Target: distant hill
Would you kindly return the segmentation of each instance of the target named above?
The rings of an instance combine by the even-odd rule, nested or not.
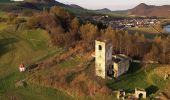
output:
[[[98,14],[102,14],[107,15],[105,14],[112,16],[122,16],[126,15],[126,11],[112,11],[106,8],[102,9],[95,10],[91,10],[87,9],[75,4],[71,4],[69,5],[59,2],[55,0],[25,0],[22,2],[14,2],[14,3],[9,0],[0,0],[0,9],[1,11],[14,12],[23,12],[21,11],[29,10],[33,12],[36,11],[40,11],[44,9],[42,8],[48,8],[54,6],[59,6],[63,7],[71,12],[76,15],[85,15]]]
[[[0,3],[9,3],[13,1],[10,0],[0,0]]]
[[[134,8],[129,10],[128,13],[129,15],[144,16],[150,16],[165,17],[169,17],[170,19],[170,5],[157,6],[144,4],[145,3],[142,3],[140,4]]]
[[[7,0],[2,0],[5,2],[0,1],[0,10],[10,12],[20,12],[26,10],[31,10],[32,12],[40,10],[43,10],[44,7],[50,7],[55,5],[58,6],[66,7],[67,5],[61,3],[54,0],[24,0],[24,2],[16,2],[14,3]]]
[[[55,3],[55,0],[23,0],[27,2],[38,3]]]
[[[112,11],[111,10],[107,8],[105,8],[101,9],[95,10],[96,12],[103,13],[112,13]]]
[[[57,1],[53,0],[0,0],[0,3],[9,3],[23,1],[24,2],[37,3],[55,3]]]
[[[68,5],[72,8],[79,9],[84,9],[84,8],[78,5],[74,4],[73,4]]]

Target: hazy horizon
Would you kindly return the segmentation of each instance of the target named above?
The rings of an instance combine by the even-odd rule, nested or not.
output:
[[[149,5],[158,5],[156,6],[165,5],[169,5],[170,3],[170,1],[168,0],[163,0],[157,1],[159,0],[107,0],[107,3],[106,0],[99,0],[101,1],[97,0],[57,0],[55,1],[61,2],[67,4],[76,4],[85,8],[90,9],[98,9],[107,8],[111,10],[125,10],[130,9],[136,6],[141,3],[145,3]]]

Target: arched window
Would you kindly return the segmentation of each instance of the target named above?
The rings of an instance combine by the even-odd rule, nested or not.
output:
[[[139,98],[143,98],[143,94],[141,92],[139,95]]]

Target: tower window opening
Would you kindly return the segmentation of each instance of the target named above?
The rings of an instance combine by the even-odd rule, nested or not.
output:
[[[102,50],[102,46],[100,44],[99,46],[99,50]]]
[[[102,74],[102,70],[98,70],[99,73]]]

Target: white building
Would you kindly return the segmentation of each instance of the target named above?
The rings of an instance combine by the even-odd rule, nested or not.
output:
[[[26,68],[25,68],[24,64],[20,64],[19,69],[20,72],[25,72]]]
[[[141,98],[146,99],[146,91],[144,89],[136,88],[135,89],[135,94],[134,94],[136,98]]]

